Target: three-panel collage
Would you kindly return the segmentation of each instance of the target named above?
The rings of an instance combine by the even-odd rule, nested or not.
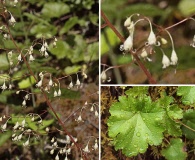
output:
[[[0,0],[0,160],[195,160],[195,18],[195,0],[187,0],[83,0]]]

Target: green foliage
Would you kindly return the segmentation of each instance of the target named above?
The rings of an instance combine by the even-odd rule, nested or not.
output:
[[[193,0],[181,0],[179,3],[178,7],[180,11],[184,16],[188,16],[192,15],[195,11],[195,1]]]
[[[191,110],[187,110],[184,114],[183,120],[182,122],[187,126],[182,126],[182,131],[185,136],[189,139],[194,140],[195,138],[195,111],[190,109]],[[189,127],[191,128],[188,128]]]
[[[30,77],[29,77],[19,82],[18,85],[20,89],[24,89],[29,87],[33,85],[33,83],[34,85],[36,81],[35,80],[33,76],[32,76]]]
[[[173,156],[172,159],[179,159],[184,160],[187,154],[183,151],[182,153],[180,150],[184,145],[180,139],[175,140],[170,137],[181,137],[183,133],[187,138],[194,139],[195,133],[193,129],[195,129],[195,114],[194,110],[190,110],[184,113],[183,109],[177,103],[174,97],[170,96],[167,96],[165,92],[161,91],[161,96],[154,101],[153,102],[151,98],[148,93],[148,87],[133,87],[126,91],[124,95],[119,97],[119,101],[112,104],[109,111],[111,115],[107,121],[108,129],[108,134],[113,140],[114,145],[116,150],[122,149],[123,154],[129,157],[136,156],[137,154],[146,152],[148,145],[155,146],[163,145],[163,140],[165,136],[169,136],[171,140],[170,142],[170,146],[162,150],[162,155],[169,159]],[[191,94],[192,87],[184,86],[186,87],[179,87],[177,94],[181,93],[181,89],[186,91],[185,95]],[[177,122],[183,118],[183,122],[187,127],[183,126],[181,131],[181,123]],[[172,150],[176,149],[175,153],[171,155]],[[182,96],[181,100],[182,99],[186,96]],[[186,100],[183,101],[186,102]]]
[[[5,142],[11,138],[12,132],[10,131],[6,131],[8,132],[4,132],[0,133],[0,146],[2,146]]]
[[[184,86],[180,86],[178,89],[177,95],[182,96],[182,99],[181,99],[183,103],[187,105],[194,104],[195,102],[195,87],[193,86],[186,87]]]
[[[66,14],[70,12],[70,8],[67,4],[60,2],[47,2],[49,3],[45,3],[42,10],[42,13],[44,17],[52,18],[56,17],[58,18],[64,14]]]
[[[169,146],[165,149],[162,150],[162,155],[168,160],[174,160],[172,159],[182,160],[186,159],[187,155],[186,151],[185,153],[183,146],[184,148],[184,144],[181,139],[177,138],[178,139],[171,139]]]

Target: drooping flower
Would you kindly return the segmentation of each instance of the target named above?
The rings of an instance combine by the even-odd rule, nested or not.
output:
[[[178,58],[176,53],[174,49],[172,50],[171,59],[171,65],[176,65],[178,60]]]
[[[126,51],[130,51],[132,49],[133,45],[133,38],[130,34],[129,36],[125,41],[123,45],[124,50]]]
[[[9,18],[9,22],[12,26],[13,25],[16,23],[15,18],[11,15],[13,14],[10,14],[11,16],[10,20]]]
[[[163,68],[162,66],[163,69],[169,66],[170,65],[170,61],[168,57],[163,53],[163,57],[162,60]]]
[[[148,39],[148,45],[155,45],[156,43],[156,37],[152,29],[151,29]]]
[[[90,151],[88,145],[88,143],[85,148],[83,150],[84,152],[89,153]]]
[[[102,71],[101,76],[101,80],[103,83],[107,80],[107,76],[105,71]]]

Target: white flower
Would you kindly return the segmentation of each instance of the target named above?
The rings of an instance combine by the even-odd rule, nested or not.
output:
[[[77,78],[76,84],[75,85],[79,86],[81,84],[79,79]]]
[[[57,97],[58,95],[57,91],[54,91],[54,97]]]
[[[22,105],[24,108],[26,105],[26,100],[23,100]]]
[[[42,52],[46,51],[46,49],[44,45],[43,44],[40,50],[41,53],[44,53]]]
[[[3,84],[0,88],[4,91],[6,88],[7,90],[7,87],[5,83],[5,79]]]
[[[176,65],[178,60],[177,54],[176,53],[174,49],[172,50],[171,59],[171,63],[172,65]]]
[[[53,82],[51,78],[50,78],[49,82],[49,86],[52,86],[53,84]]]
[[[9,22],[12,26],[13,25],[16,23],[15,19],[11,14],[11,19],[10,17]]]
[[[54,150],[53,148],[50,152],[51,156],[52,155],[54,154]]]
[[[34,115],[31,119],[32,123],[35,119],[35,118]]]
[[[60,96],[61,96],[61,90],[59,88],[57,95]]]
[[[2,121],[2,117],[0,117],[0,123]]]
[[[49,47],[48,46],[47,42],[44,43],[45,49]]]
[[[59,160],[59,158],[58,153],[55,158],[55,160]]]
[[[22,138],[22,134],[21,134],[16,138],[19,140]]]
[[[42,85],[42,78],[36,85],[36,87],[41,87]]]
[[[32,54],[30,54],[29,61],[31,62],[35,60]]]
[[[25,119],[24,119],[21,124],[23,128],[25,125]]]
[[[132,49],[133,45],[133,38],[130,34],[129,36],[125,41],[123,45],[125,51],[130,51]]]
[[[81,122],[82,120],[82,118],[80,114],[79,116],[76,120],[77,122]]]
[[[7,123],[5,123],[5,124],[1,126],[2,130],[6,130],[7,126]]]
[[[49,132],[50,129],[48,127],[44,130],[47,132]]]
[[[68,148],[66,151],[67,154],[70,154],[71,152],[71,148]]]
[[[18,61],[22,62],[20,61],[22,61],[22,57],[20,53],[18,57],[17,56]]]
[[[97,111],[95,111],[95,116],[98,117],[98,115],[99,115]]]
[[[88,147],[88,143],[87,145],[83,150],[84,152],[89,153],[90,152]]]
[[[13,86],[11,85],[13,84],[9,84],[9,89],[11,90]]]
[[[54,141],[53,146],[56,147],[58,146],[56,141],[55,143]]]
[[[46,50],[44,53],[45,58],[48,58],[49,56],[49,55]]]
[[[103,83],[107,80],[107,76],[105,71],[102,71],[101,76],[101,80]]]
[[[141,57],[144,58],[145,58],[149,55],[148,54],[145,49],[146,48],[143,48],[141,53]]]
[[[95,111],[94,110],[93,105],[90,109],[91,112]]]
[[[194,34],[193,41],[190,45],[194,48],[195,48],[195,36]]]
[[[98,149],[97,139],[95,142],[94,148],[93,146],[94,150]]]
[[[68,87],[68,89],[70,89],[74,86],[73,85],[72,81],[71,81]]]
[[[131,17],[129,17],[125,20],[124,25],[125,27],[129,27],[131,24]]]
[[[23,146],[28,146],[29,144],[29,138],[24,144],[23,142]]]
[[[39,124],[41,124],[42,123],[42,119],[37,122]]]
[[[16,122],[15,126],[13,128],[15,131],[19,126],[19,122]]]
[[[148,38],[148,45],[155,45],[156,43],[156,37],[152,29],[151,31]]]
[[[29,94],[25,95],[24,99],[27,100],[29,100],[30,96],[29,98]]]
[[[162,61],[163,67],[161,68],[165,68],[169,66],[170,65],[170,61],[168,57],[164,54],[163,55]]]

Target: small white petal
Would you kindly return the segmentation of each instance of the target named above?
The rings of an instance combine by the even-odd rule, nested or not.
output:
[[[148,44],[151,45],[155,45],[156,43],[156,37],[152,29],[151,31],[148,38]]]
[[[101,80],[103,83],[107,80],[107,76],[105,71],[102,71],[101,76]]]
[[[176,54],[175,50],[172,50],[171,59],[171,63],[172,65],[176,65],[178,60],[177,54]]]
[[[129,36],[125,41],[123,45],[125,51],[130,51],[132,49],[133,45],[133,38],[130,34]]]
[[[163,67],[161,68],[165,68],[169,66],[170,65],[170,61],[168,57],[164,54],[163,55],[162,61]]]

